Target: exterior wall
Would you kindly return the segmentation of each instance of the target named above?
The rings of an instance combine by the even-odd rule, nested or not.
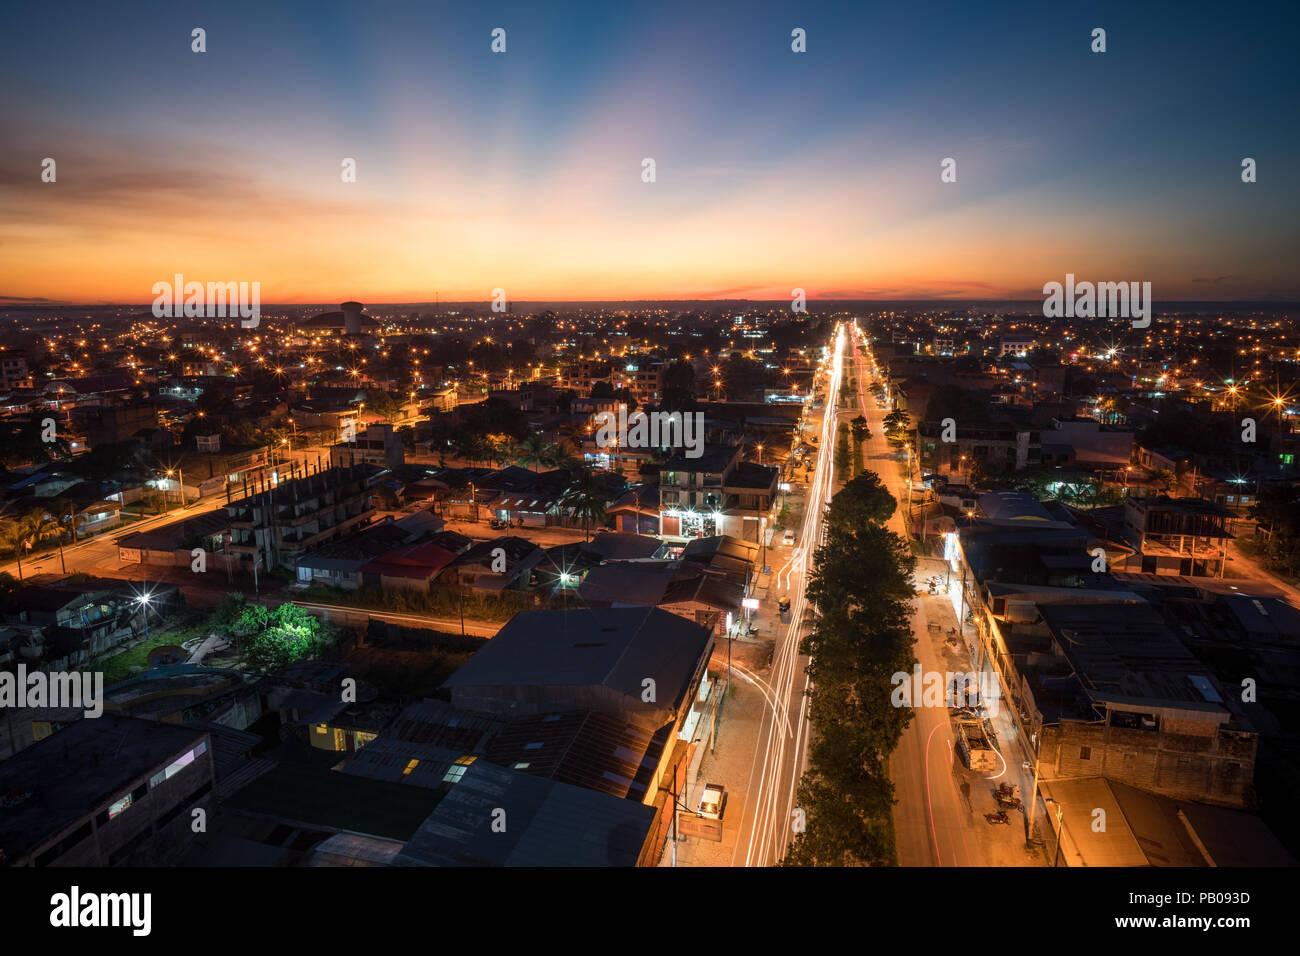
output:
[[[194,559],[191,549],[181,548],[173,550],[143,549],[119,547],[119,561],[123,563],[134,563],[146,565],[190,568]],[[240,564],[238,555],[205,550],[205,559],[208,570],[224,570],[228,567],[233,570],[237,570]]]
[[[918,430],[920,437],[920,461],[923,468],[930,471],[945,471],[950,474],[968,474],[974,463],[1016,470],[1039,464],[1041,457],[1041,440],[1039,432],[1005,428],[981,430],[968,428],[966,435],[959,430],[954,441],[949,443],[941,441],[941,428],[935,423],[923,423]]]
[[[1165,720],[1163,730],[1151,731],[1072,722],[1045,726],[1040,750],[1041,772],[1045,778],[1102,776],[1176,798],[1236,807],[1246,807],[1253,780],[1257,741],[1253,736],[1218,733],[1211,735],[1173,732],[1206,729],[1206,724],[1181,725]]]
[[[1073,446],[1077,457],[1085,461],[1111,463],[1124,466],[1129,463],[1133,455],[1134,436],[1132,432],[1112,431],[1102,431],[1098,422],[1061,421],[1056,423],[1053,436],[1061,443]]]
[[[298,580],[303,583],[309,583],[320,584],[335,588],[349,590],[355,590],[361,588],[363,581],[363,577],[359,569],[354,571],[334,570],[298,567],[297,572]]]
[[[205,752],[165,780],[153,782],[167,764],[131,782],[115,793],[104,806],[54,835],[21,862],[38,865],[81,866],[156,865],[170,861],[188,844],[193,835],[191,810],[198,806],[211,813],[214,775],[210,739],[205,734],[202,744]],[[133,794],[131,804],[108,820],[108,808],[128,794]]]

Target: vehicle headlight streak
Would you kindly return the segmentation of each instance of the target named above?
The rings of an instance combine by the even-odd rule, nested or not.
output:
[[[767,865],[770,856],[775,863],[783,856],[792,834],[791,826],[797,790],[805,764],[809,730],[806,692],[810,682],[799,652],[800,624],[807,608],[805,585],[809,559],[824,539],[824,509],[831,496],[834,478],[833,459],[846,332],[842,324],[837,329],[825,402],[817,463],[810,487],[798,551],[789,564],[789,582],[798,574],[798,585],[791,597],[790,621],[774,652],[770,685],[774,694],[773,719],[755,746],[764,748],[760,775],[755,794],[755,816],[746,847],[745,865]],[[792,703],[797,694],[797,717],[791,721]]]

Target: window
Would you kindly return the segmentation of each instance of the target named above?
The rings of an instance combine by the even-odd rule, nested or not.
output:
[[[1080,746],[1080,760],[1090,760],[1091,754],[1091,750],[1090,746]]]
[[[161,771],[152,777],[149,784],[151,788],[159,785],[166,780],[174,776],[200,756],[206,752],[207,744],[206,740],[199,743],[195,748],[178,758]]]
[[[413,758],[408,763],[402,772],[403,777],[410,775],[419,764],[419,760]]]
[[[91,835],[91,824],[88,820],[83,825],[53,846],[38,855],[35,860],[35,865],[40,868],[48,865]]]
[[[443,780],[445,782],[453,784],[459,781],[463,776],[468,768],[476,759],[476,757],[466,755],[458,758],[444,775]]]
[[[132,794],[128,794],[110,805],[107,811],[107,819],[111,820],[121,813],[125,809],[130,806],[132,802]]]

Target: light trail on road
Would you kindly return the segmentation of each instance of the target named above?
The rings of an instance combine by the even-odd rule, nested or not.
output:
[[[798,651],[807,601],[805,590],[809,562],[824,533],[823,515],[835,481],[833,459],[846,332],[841,324],[835,332],[829,380],[825,397],[817,463],[809,489],[801,534],[801,546],[775,577],[778,586],[784,573],[791,605],[789,626],[778,637],[772,658],[770,682],[778,701],[761,723],[756,742],[740,836],[732,863],[736,866],[743,845],[745,866],[765,866],[780,862],[793,835],[792,822],[800,779],[806,766],[810,727],[807,718],[807,659]],[[782,734],[782,724],[795,727],[792,739]]]

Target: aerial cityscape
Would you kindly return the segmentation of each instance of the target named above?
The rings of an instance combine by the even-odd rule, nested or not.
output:
[[[1182,884],[1164,873],[1292,867],[1300,854],[1300,277],[1300,201],[1284,162],[1297,146],[1293,8],[1266,5],[1241,22],[1216,6],[972,9],[857,11],[830,4],[463,9],[234,4],[217,7],[26,7],[6,32],[0,131],[0,871],[77,867],[81,883],[51,875],[50,926],[149,928],[148,903],[115,911],[88,871],[369,868],[556,868],[779,868],[1000,869],[1040,893],[1073,869],[1112,868],[1097,925],[1236,930],[1252,926],[1247,883]]]

